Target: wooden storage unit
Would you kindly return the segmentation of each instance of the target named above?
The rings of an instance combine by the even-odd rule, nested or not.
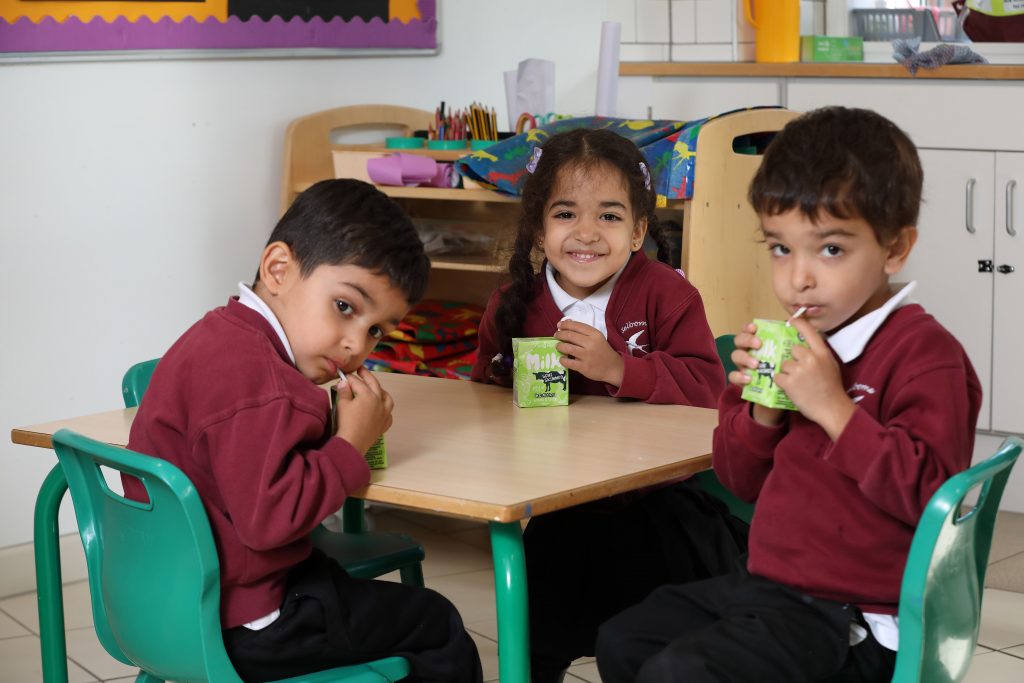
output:
[[[681,268],[702,293],[712,331],[716,335],[734,332],[754,317],[783,317],[771,289],[767,250],[759,242],[757,220],[746,199],[748,185],[760,162],[759,156],[733,152],[733,139],[744,134],[777,131],[797,114],[783,109],[758,109],[735,112],[712,120],[703,127],[697,141],[697,168],[692,200],[670,202],[660,213],[683,224]],[[390,187],[379,188],[399,200],[413,217],[455,219],[476,224],[496,238],[496,252],[479,257],[434,258],[428,297],[484,303],[500,279],[506,260],[507,248],[514,235],[518,211],[517,200],[487,190]],[[396,135],[409,135],[413,130],[426,128],[433,119],[431,112],[383,105],[367,105],[332,109],[297,119],[287,128],[282,189],[282,213],[297,194],[318,180],[334,177],[332,154],[334,150],[381,150],[381,144],[343,145],[332,141],[332,132],[341,129],[392,128]],[[425,152],[447,161],[451,152]]]

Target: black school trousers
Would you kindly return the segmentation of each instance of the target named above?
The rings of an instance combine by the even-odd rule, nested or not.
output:
[[[691,584],[666,586],[654,591],[645,601],[619,614],[601,627],[597,643],[597,664],[603,683],[650,683],[769,682],[888,683],[893,675],[896,653],[881,646],[867,628],[868,637],[854,647],[849,644],[851,621],[866,626],[856,606],[813,598],[787,586],[748,574],[744,568],[730,574]]]
[[[593,655],[599,625],[626,608],[638,603],[658,586],[707,578],[732,571],[738,558],[746,551],[747,524],[730,515],[724,503],[706,493],[693,479],[647,492],[613,497],[532,518],[523,534],[528,583],[532,683],[550,683],[561,680],[561,674],[576,658]]]
[[[429,589],[390,582],[352,578],[334,561],[315,548],[313,554],[289,573],[287,590],[279,618],[266,628],[256,631],[240,626],[223,631],[226,650],[240,677],[248,683],[278,680],[316,671],[393,656],[404,656],[410,662],[411,674],[405,681],[417,682],[479,683],[482,679],[481,663],[475,644],[465,630],[456,608],[444,597]]]

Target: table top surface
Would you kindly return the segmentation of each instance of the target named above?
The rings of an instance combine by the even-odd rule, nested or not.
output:
[[[569,406],[525,409],[514,407],[509,389],[472,382],[378,372],[378,379],[395,400],[394,423],[386,435],[389,468],[372,472],[371,485],[355,494],[368,500],[454,516],[508,522],[678,478],[709,467],[712,432],[718,420],[715,410],[673,405],[652,405],[596,396],[572,396]],[[115,445],[125,446],[136,409],[130,408],[12,429],[13,443],[50,448],[52,434],[63,427]]]

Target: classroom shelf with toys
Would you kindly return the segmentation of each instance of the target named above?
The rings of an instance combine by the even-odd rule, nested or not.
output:
[[[692,199],[671,201],[659,214],[679,222],[683,231],[679,266],[702,293],[711,329],[716,336],[734,331],[756,315],[782,314],[771,291],[767,255],[757,238],[757,221],[745,198],[748,185],[760,162],[760,156],[734,149],[734,141],[744,135],[775,132],[797,114],[781,108],[741,110],[709,120],[698,133]],[[432,254],[432,275],[427,297],[482,305],[498,283],[517,221],[517,199],[485,189],[379,186],[383,192],[401,201],[418,225],[442,225],[463,242],[480,247],[476,253],[456,255]],[[282,180],[281,208],[282,213],[300,191],[319,180],[336,177],[334,152],[362,152],[372,156],[385,152],[383,144],[340,144],[332,139],[339,131],[372,129],[397,135],[411,135],[413,131],[427,128],[435,118],[432,111],[385,105],[360,105],[332,109],[300,117],[291,123],[286,134]],[[401,150],[428,155],[438,161],[453,161],[470,150]]]

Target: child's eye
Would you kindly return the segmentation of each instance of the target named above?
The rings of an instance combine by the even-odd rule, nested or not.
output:
[[[783,245],[779,244],[769,244],[769,251],[772,256],[783,256],[788,254],[790,250]]]
[[[347,315],[352,313],[353,309],[351,305],[345,301],[341,300],[336,300],[336,306],[341,313]]]
[[[574,216],[573,212],[565,211],[561,211],[553,215],[553,217],[560,220],[571,220]]]
[[[601,216],[601,220],[610,221],[620,221],[621,217],[615,214],[611,213],[606,213]]]
[[[841,255],[843,252],[842,248],[836,245],[826,245],[822,250],[822,254],[828,257],[835,257]]]
[[[381,327],[377,326],[372,326],[369,330],[369,334],[373,339],[378,340],[382,339],[385,335],[385,331]]]

